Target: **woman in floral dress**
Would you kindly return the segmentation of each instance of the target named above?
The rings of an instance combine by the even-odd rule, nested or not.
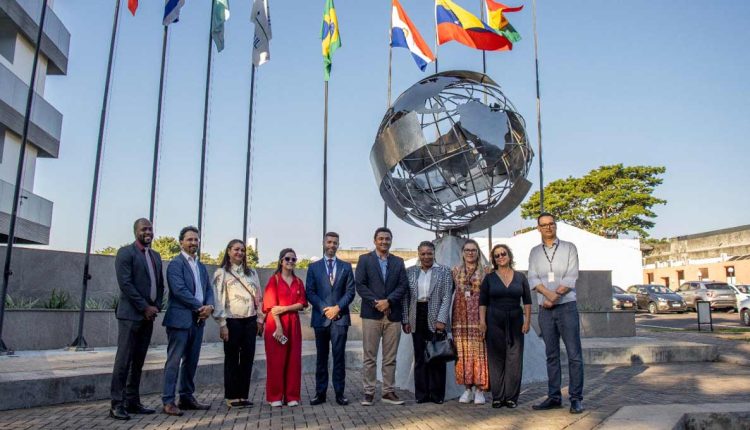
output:
[[[456,384],[464,385],[466,389],[459,399],[459,403],[466,403],[485,404],[484,391],[489,390],[489,383],[486,347],[480,328],[479,303],[480,287],[485,275],[485,268],[481,262],[478,243],[472,239],[468,239],[462,247],[462,264],[452,269],[452,273],[455,287],[452,316],[452,332],[458,352],[458,359],[455,366]]]

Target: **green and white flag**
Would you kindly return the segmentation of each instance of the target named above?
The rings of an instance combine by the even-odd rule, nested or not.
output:
[[[251,19],[255,25],[255,31],[253,45],[253,65],[259,66],[270,60],[270,50],[271,28],[270,13],[267,0],[254,0],[251,15]]]
[[[229,19],[230,15],[228,0],[213,0],[212,26],[211,31],[211,35],[218,52],[221,52],[224,48],[224,23]]]

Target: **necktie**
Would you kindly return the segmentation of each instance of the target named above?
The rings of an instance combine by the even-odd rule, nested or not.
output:
[[[150,255],[149,254],[149,249],[144,247],[144,255],[146,259],[150,280],[151,285],[150,290],[150,298],[152,302],[156,300],[157,292],[156,280],[155,269],[153,265],[154,264]]]
[[[329,281],[330,285],[333,286],[334,280],[333,260],[331,259],[327,259],[327,265]]]

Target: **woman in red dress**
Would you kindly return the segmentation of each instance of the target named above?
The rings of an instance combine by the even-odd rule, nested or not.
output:
[[[298,312],[307,306],[303,281],[293,273],[297,259],[293,249],[287,248],[281,251],[275,273],[269,280],[265,290],[263,301],[263,313],[267,316],[264,335],[267,367],[266,388],[266,399],[272,407],[279,407],[285,403],[291,407],[299,405],[301,386],[301,366],[302,332]]]

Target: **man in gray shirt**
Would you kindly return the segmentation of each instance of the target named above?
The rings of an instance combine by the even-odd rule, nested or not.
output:
[[[575,288],[578,275],[578,255],[575,244],[557,239],[555,218],[552,214],[544,212],[537,219],[537,227],[541,234],[542,243],[532,248],[529,258],[528,280],[533,290],[537,292],[540,306],[538,318],[546,350],[548,381],[548,398],[541,403],[531,407],[535,410],[553,409],[562,407],[561,390],[560,341],[561,337],[567,352],[569,367],[569,381],[570,413],[577,414],[583,412],[582,397],[584,376],[578,312],[577,308]]]

